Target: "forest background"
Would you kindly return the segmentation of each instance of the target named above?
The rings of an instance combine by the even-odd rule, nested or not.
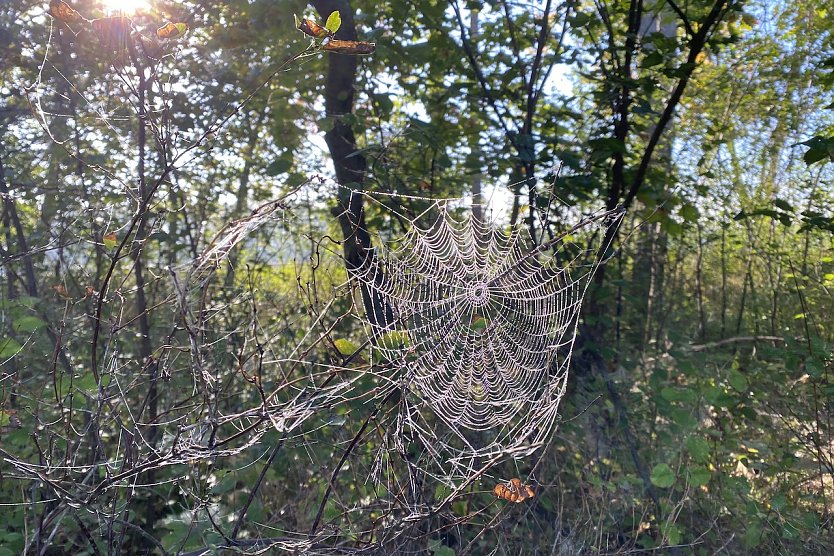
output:
[[[625,553],[663,547],[701,554],[829,554],[834,548],[831,501],[834,474],[832,352],[834,97],[834,1],[612,0],[445,2],[437,0],[199,1],[156,2],[122,20],[86,21],[111,15],[99,0],[78,0],[71,5],[84,19],[50,17],[45,2],[3,0],[0,14],[0,554],[190,553],[225,546],[253,552],[269,546],[320,553],[546,554]],[[350,191],[391,192],[437,199],[478,194],[491,198],[503,225],[524,226],[535,238],[557,235],[590,212],[624,206],[627,216],[608,238],[614,247],[587,293],[559,426],[546,447],[527,459],[501,461],[460,489],[430,477],[408,481],[408,463],[385,459],[388,484],[372,481],[385,457],[385,404],[368,403],[374,380],[351,382],[351,396],[332,389],[371,355],[345,287],[348,269],[362,263],[364,244],[342,240],[361,222],[365,243],[396,240],[412,223]],[[296,30],[295,13],[324,23],[334,10],[342,17],[336,39],[375,42],[373,55],[326,53],[322,43]],[[517,475],[529,481],[536,494],[518,505],[495,498],[492,486]],[[275,385],[302,383],[303,400],[322,400],[303,416],[278,412],[298,396]],[[188,32],[165,40],[155,32],[167,22],[185,23]],[[396,213],[419,216],[425,200],[404,199]]]

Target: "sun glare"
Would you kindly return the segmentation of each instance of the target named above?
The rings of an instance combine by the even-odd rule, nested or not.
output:
[[[103,0],[102,3],[104,9],[108,14],[115,15],[117,14],[132,15],[138,12],[145,12],[151,10],[151,0]]]

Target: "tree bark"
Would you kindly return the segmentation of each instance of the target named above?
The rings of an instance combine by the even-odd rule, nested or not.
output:
[[[365,180],[367,165],[365,157],[360,154],[355,154],[358,149],[355,134],[350,126],[341,117],[352,112],[355,95],[354,83],[356,76],[357,60],[355,56],[330,52],[328,70],[325,86],[325,106],[326,116],[334,119],[333,127],[324,135],[333,161],[337,180],[340,186],[337,196],[337,205],[332,212],[337,215],[344,238],[343,249],[348,274],[361,270],[367,274],[368,267],[373,267],[372,274],[374,282],[380,283],[382,276],[376,264],[372,243],[366,224],[362,190]],[[334,11],[339,11],[342,23],[334,38],[341,40],[357,40],[353,8],[347,0],[317,0],[312,2],[323,21]],[[363,282],[360,286],[367,318],[375,325],[391,322],[390,313],[384,302]]]

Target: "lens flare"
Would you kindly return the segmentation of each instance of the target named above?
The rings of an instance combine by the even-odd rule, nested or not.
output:
[[[129,16],[137,13],[150,11],[151,7],[151,0],[102,0],[102,5],[105,11],[110,15],[114,15],[121,14]]]

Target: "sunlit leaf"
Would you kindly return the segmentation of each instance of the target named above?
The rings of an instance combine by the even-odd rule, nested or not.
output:
[[[167,22],[155,32],[158,38],[165,39],[176,39],[181,37],[187,33],[189,29],[187,24],[180,22],[175,23],[173,22]]]
[[[677,524],[668,522],[663,522],[661,525],[661,531],[670,545],[677,545],[681,543],[682,537],[682,533],[681,529]]]
[[[335,34],[339,29],[341,25],[341,19],[339,11],[333,11],[329,16],[325,24],[325,28],[331,33],[329,34]]]
[[[106,248],[111,249],[116,246],[118,242],[116,233],[109,233],[103,236],[103,243]]]
[[[353,355],[358,350],[358,346],[349,340],[343,338],[339,338],[334,341],[334,345],[341,355],[345,356],[349,356]]]

